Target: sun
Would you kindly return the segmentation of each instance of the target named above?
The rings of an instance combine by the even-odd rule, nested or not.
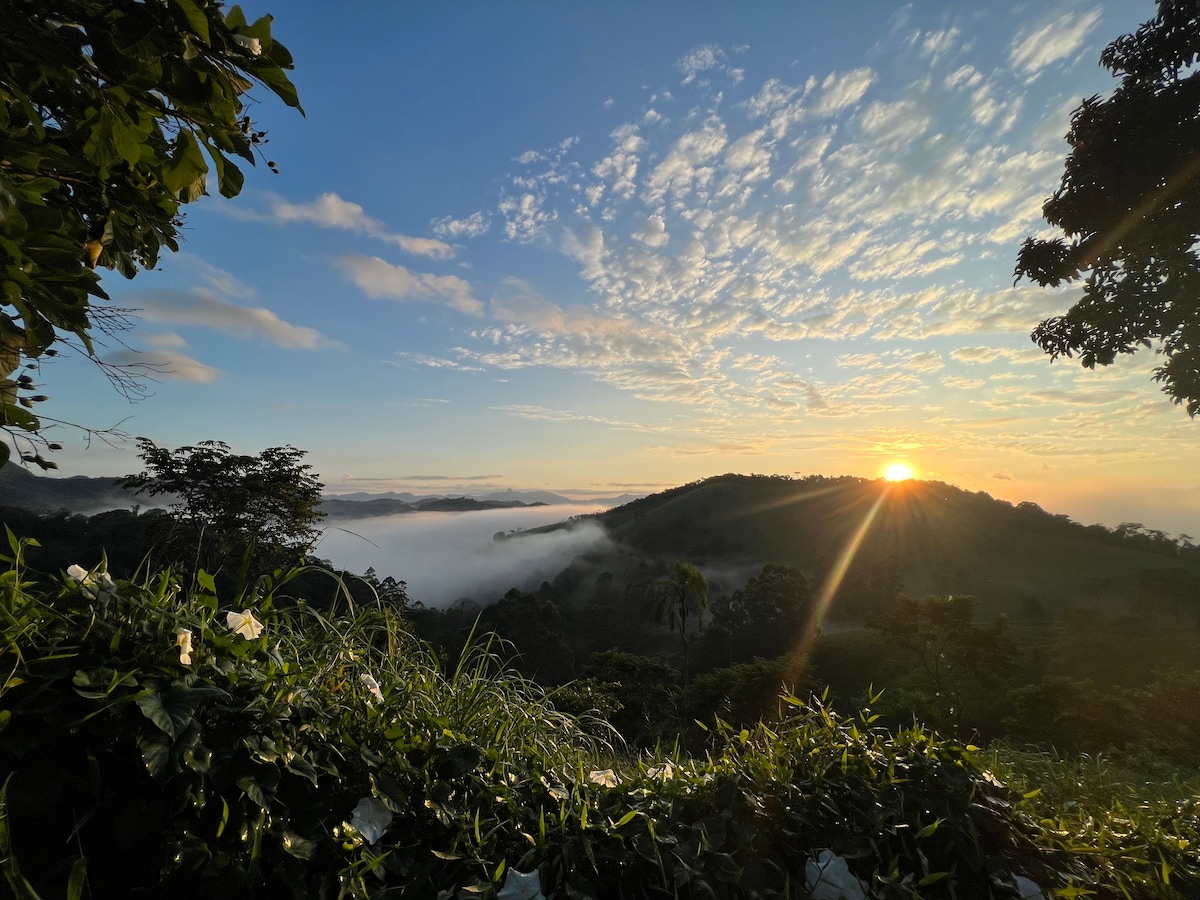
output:
[[[910,466],[903,463],[894,463],[887,466],[884,475],[885,479],[890,482],[897,482],[909,480],[914,477],[914,473]]]

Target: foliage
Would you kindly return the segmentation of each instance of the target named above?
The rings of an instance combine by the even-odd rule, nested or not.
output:
[[[1101,54],[1100,63],[1121,80],[1110,96],[1086,98],[1074,113],[1067,139],[1071,147],[1060,186],[1042,208],[1047,221],[1065,234],[1067,239],[1026,239],[1018,255],[1015,274],[1046,286],[1072,280],[1087,272],[1082,296],[1066,314],[1042,321],[1031,337],[1053,358],[1078,354],[1085,368],[1111,364],[1118,356],[1155,343],[1165,360],[1154,375],[1174,402],[1187,404],[1189,415],[1200,413],[1200,317],[1195,300],[1200,292],[1200,260],[1196,245],[1200,235],[1200,206],[1195,195],[1200,168],[1200,73],[1194,67],[1200,53],[1200,10],[1192,0],[1158,0],[1157,16],[1133,33],[1114,40]]]
[[[559,610],[553,601],[542,598],[538,592],[528,593],[513,588],[497,603],[485,607],[479,615],[478,624],[479,631],[494,632],[511,644],[516,654],[510,663],[516,670],[543,685],[558,685],[570,680],[574,675],[574,658],[563,637]]]
[[[716,651],[726,663],[746,661],[754,657],[773,658],[795,648],[813,612],[812,593],[807,580],[799,570],[791,567],[768,564],[731,596],[718,598],[712,605],[712,623],[706,635],[707,643],[717,645]]]
[[[969,673],[978,678],[989,678],[1011,667],[1017,650],[1008,631],[1006,620],[1002,617],[987,625],[977,625],[972,622],[976,603],[973,597],[955,595],[940,597],[931,595],[920,600],[904,597],[899,600],[888,615],[868,623],[868,627],[881,631],[890,642],[915,656],[928,679],[932,693],[927,706],[919,711],[939,724],[950,726],[961,718],[963,701],[963,676]]]
[[[1063,758],[1044,752],[1029,752],[1000,747],[986,754],[987,767],[1023,797],[1017,808],[1037,826],[1039,843],[1060,858],[1075,856],[1081,864],[1077,884],[1082,896],[1117,897],[1174,898],[1200,896],[1200,858],[1195,850],[1200,844],[1200,781],[1194,768],[1164,780],[1148,781],[1145,771],[1121,769],[1102,757],[1082,756]]]
[[[583,678],[567,687],[572,693],[569,707],[581,712],[595,708],[603,712],[607,720],[630,746],[648,748],[663,743],[671,743],[680,730],[676,711],[681,673],[668,663],[656,658],[611,649],[592,654],[583,672]],[[558,706],[564,706],[562,692],[554,694]]]
[[[1121,886],[1134,898],[1183,897],[1197,884],[1185,841],[1197,838],[1194,814],[1185,808],[1151,834],[1149,818],[1114,853],[1098,831],[1080,827],[1064,837],[980,765],[977,750],[916,727],[891,735],[875,727],[871,713],[842,719],[822,701],[783,697],[790,714],[777,725],[735,729],[718,721],[706,756],[623,757],[548,702],[535,686],[498,669],[487,644],[476,644],[448,669],[412,639],[395,609],[371,606],[337,618],[275,603],[287,580],[269,581],[225,606],[204,574],[189,594],[168,571],[134,584],[79,569],[48,594],[25,585],[21,544],[13,538],[9,571],[0,576],[0,866],[16,896],[329,897],[491,897],[511,871],[534,873],[546,897],[803,897],[806,868],[824,850],[840,856],[876,899],[1016,897],[1018,873],[1065,898],[1090,890],[1107,899]],[[263,626],[260,634],[232,631],[237,609]],[[1082,797],[1078,823],[1090,809]]]
[[[683,693],[681,717],[685,722],[711,720],[714,716],[738,728],[758,722],[777,722],[789,709],[780,701],[780,691],[793,695],[804,695],[811,682],[809,668],[804,658],[788,655],[768,660],[760,658],[715,670],[695,677]]]
[[[1186,621],[1190,624],[1200,624],[1200,580],[1191,571],[1181,567],[1157,567],[1139,572],[1139,592],[1135,607],[1136,612],[1143,615],[1162,614],[1178,625]]]
[[[175,525],[164,545],[168,559],[187,570],[202,569],[212,573],[239,571],[240,583],[298,562],[311,547],[319,533],[316,525],[323,516],[319,509],[322,485],[302,461],[305,452],[289,446],[268,448],[256,456],[231,454],[227,445],[213,440],[172,450],[139,437],[139,454],[146,467],[142,473],[129,476],[122,483],[137,494],[170,496]]]
[[[16,375],[22,365],[56,353],[52,344],[65,341],[99,363],[94,333],[122,328],[121,312],[93,302],[106,299],[95,266],[114,268],[127,278],[155,265],[162,249],[178,250],[182,206],[205,195],[210,171],[222,196],[238,195],[244,179],[234,157],[252,163],[266,138],[248,115],[249,90],[261,83],[289,106],[300,109],[296,93],[285,73],[293,64],[288,50],[271,36],[269,15],[249,24],[237,5],[227,11],[215,0],[0,0],[0,215],[0,429],[35,434],[43,424],[30,408],[44,398],[29,374]],[[109,367],[119,387],[136,392],[136,381]],[[30,452],[30,461],[49,466],[39,453]]]
[[[661,577],[652,584],[651,589],[656,601],[655,610],[655,619],[659,623],[666,619],[672,632],[678,624],[683,649],[683,673],[685,685],[688,680],[688,658],[687,620],[692,602],[696,602],[701,628],[703,623],[703,614],[708,606],[708,586],[704,577],[693,564],[682,560],[676,562],[671,575]]]

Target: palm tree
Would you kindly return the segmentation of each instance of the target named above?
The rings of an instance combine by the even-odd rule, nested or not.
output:
[[[679,560],[676,564],[674,574],[657,579],[653,586],[657,599],[655,614],[656,621],[660,624],[665,616],[672,631],[678,621],[683,647],[683,666],[684,684],[688,684],[688,646],[686,627],[690,598],[695,597],[702,623],[703,612],[708,609],[708,588],[704,577],[693,564]]]

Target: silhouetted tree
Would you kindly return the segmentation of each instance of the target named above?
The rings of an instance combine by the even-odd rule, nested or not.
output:
[[[672,631],[678,622],[683,648],[683,665],[684,684],[688,682],[688,642],[686,628],[690,603],[694,597],[697,604],[701,627],[703,620],[703,613],[708,607],[708,587],[704,577],[694,565],[685,561],[678,561],[672,574],[659,579],[652,585],[656,597],[655,618],[660,625],[665,617]]]
[[[938,718],[950,723],[959,722],[962,702],[962,676],[967,673],[986,680],[1009,669],[1016,655],[1016,647],[1003,616],[986,625],[973,624],[973,617],[977,601],[974,597],[961,595],[931,596],[921,599],[901,598],[887,616],[867,623],[867,627],[881,631],[888,641],[916,656],[932,690],[931,707]]]
[[[712,607],[712,623],[707,632],[709,642],[720,645],[719,651],[725,663],[742,662],[755,657],[774,658],[794,648],[812,612],[812,592],[806,579],[800,571],[791,567],[768,564],[741,589],[729,596],[717,598]]]
[[[296,564],[309,551],[319,533],[321,484],[303,461],[304,451],[289,446],[269,448],[256,456],[232,454],[225,443],[210,440],[173,450],[157,446],[152,440],[139,438],[139,455],[147,468],[142,473],[126,477],[122,484],[138,493],[169,496],[175,524],[163,543],[170,558],[187,571],[203,569],[211,574],[237,572],[242,582],[281,567]]]
[[[1099,62],[1122,80],[1110,96],[1086,98],[1075,111],[1067,138],[1071,148],[1060,187],[1042,208],[1046,220],[1063,231],[1068,240],[1027,238],[1019,252],[1015,273],[1045,286],[1070,281],[1088,272],[1080,298],[1065,315],[1045,319],[1031,336],[1052,358],[1077,354],[1085,368],[1111,364],[1117,356],[1155,345],[1167,361],[1154,372],[1165,393],[1195,416],[1200,410],[1200,216],[1200,108],[1200,7],[1192,0],[1159,0],[1156,18],[1107,45]]]

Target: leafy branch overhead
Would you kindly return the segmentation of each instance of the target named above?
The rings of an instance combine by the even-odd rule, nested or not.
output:
[[[239,160],[254,164],[266,139],[247,112],[248,94],[256,84],[266,87],[289,106],[304,112],[285,70],[293,68],[291,54],[271,36],[271,16],[248,22],[238,5],[226,11],[214,0],[0,0],[0,205],[0,426],[11,432],[37,433],[41,425],[15,372],[51,352],[53,344],[64,340],[96,360],[95,330],[105,331],[106,299],[96,267],[114,268],[128,279],[156,264],[162,249],[177,250],[183,205],[200,199],[214,183],[224,197],[237,196],[244,182]]]
[[[1066,314],[1044,320],[1031,336],[1051,357],[1078,355],[1083,366],[1108,365],[1141,347],[1156,347],[1166,359],[1154,375],[1174,402],[1186,404],[1190,416],[1200,412],[1200,219],[1200,73],[1194,67],[1200,55],[1200,7],[1189,0],[1159,0],[1157,16],[1134,33],[1117,38],[1101,54],[1101,64],[1122,80],[1110,96],[1086,98],[1074,113],[1067,139],[1071,147],[1060,186],[1042,208],[1047,222],[1061,230],[1066,239],[1026,239],[1019,252],[1015,274],[1048,287],[1085,276],[1082,295]]]

